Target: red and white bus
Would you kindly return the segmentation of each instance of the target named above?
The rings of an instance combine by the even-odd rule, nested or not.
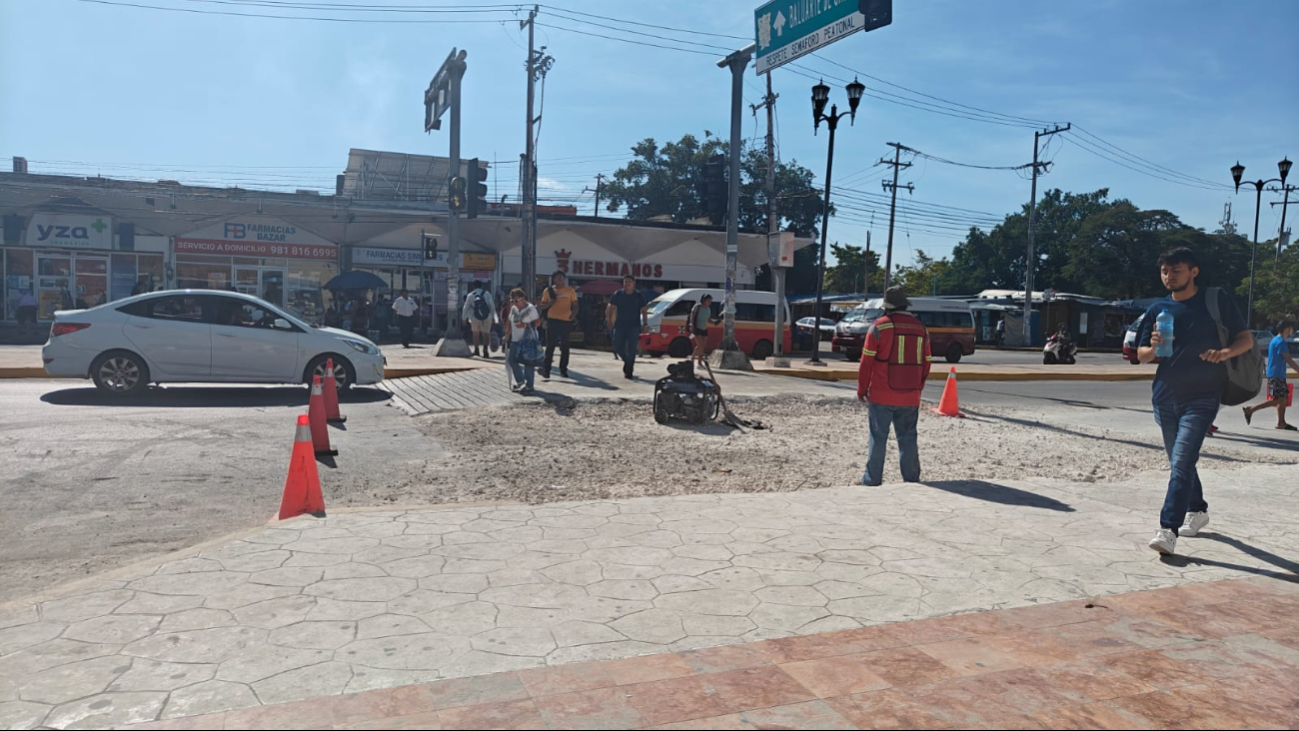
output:
[[[688,357],[692,350],[687,321],[691,310],[704,294],[713,295],[712,310],[714,316],[721,317],[726,292],[719,289],[674,289],[661,295],[650,303],[648,311],[648,331],[641,336],[640,351],[656,355],[666,354],[676,358]],[[735,336],[740,348],[754,359],[765,359],[774,352],[774,330],[777,301],[775,293],[763,291],[736,290]],[[706,351],[713,351],[721,346],[723,325],[709,325]],[[790,312],[786,302],[779,305],[784,307],[783,351],[789,353],[791,346]]]

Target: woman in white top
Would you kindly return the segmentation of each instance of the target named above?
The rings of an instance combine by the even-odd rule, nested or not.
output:
[[[511,308],[504,334],[508,347],[507,365],[513,373],[515,384],[514,389],[522,394],[533,393],[535,366],[522,363],[521,352],[528,331],[540,318],[538,310],[528,302],[524,289],[516,288],[510,292]],[[535,338],[537,333],[533,332],[530,337]]]

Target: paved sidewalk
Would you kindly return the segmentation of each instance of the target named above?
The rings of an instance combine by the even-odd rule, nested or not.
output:
[[[501,505],[339,514],[322,520],[297,519],[0,609],[0,726],[15,728],[105,726],[184,717],[419,683],[841,631],[974,610],[1000,609],[1246,576],[1295,578],[1299,533],[1295,531],[1293,466],[1206,471],[1215,520],[1202,537],[1182,539],[1180,556],[1162,560],[1147,548],[1166,477],[1152,472],[1122,484],[940,482],[875,488],[848,487],[792,493],[684,496],[528,506]],[[958,642],[941,662],[981,662]],[[1204,633],[1222,618],[1188,615],[1182,619]],[[1011,654],[1024,657],[1033,647],[1021,642]],[[737,712],[724,704],[713,715]]]
[[[1287,728],[1299,714],[1299,586],[1268,578],[1204,583],[1108,597],[1092,602],[1081,600],[621,660],[593,662],[437,682],[124,727],[134,729],[439,729],[658,729],[1105,728]]]

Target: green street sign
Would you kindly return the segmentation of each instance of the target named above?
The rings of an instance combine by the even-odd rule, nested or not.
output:
[[[856,32],[875,29],[890,24],[892,19],[892,0],[772,0],[755,10],[756,73],[761,74],[815,51]]]

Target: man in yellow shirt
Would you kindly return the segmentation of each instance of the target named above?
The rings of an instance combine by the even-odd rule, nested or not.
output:
[[[545,288],[540,304],[547,320],[545,362],[541,372],[543,380],[549,380],[556,344],[561,352],[559,367],[560,376],[567,378],[570,353],[570,336],[578,315],[578,296],[576,290],[567,284],[566,273],[556,271],[551,277],[551,285]]]

